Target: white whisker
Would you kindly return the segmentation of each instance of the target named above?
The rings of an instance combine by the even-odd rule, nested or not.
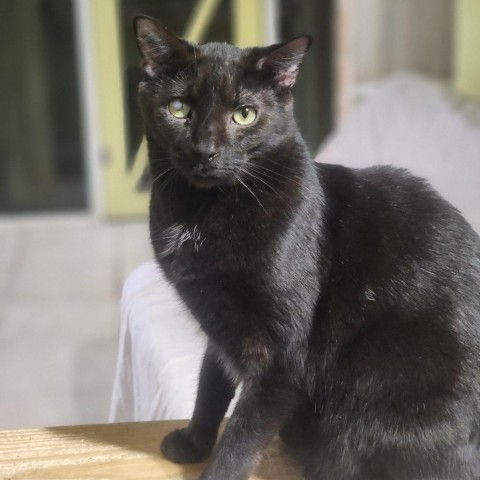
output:
[[[242,170],[241,168],[241,172],[247,175],[248,175],[255,180],[257,180],[264,184],[267,187],[273,192],[275,192],[276,191],[274,187],[269,183],[265,180],[259,176],[261,172],[251,172],[248,168],[243,168]],[[246,167],[249,167],[249,165],[246,165]]]
[[[157,176],[152,180],[152,183],[154,183],[168,173],[173,170],[173,167],[170,167]]]
[[[240,183],[240,184],[244,186],[247,190],[254,198],[262,209],[268,214],[268,213],[263,205],[253,191],[247,186],[245,182],[243,182],[240,176],[236,174],[235,173],[235,177]]]

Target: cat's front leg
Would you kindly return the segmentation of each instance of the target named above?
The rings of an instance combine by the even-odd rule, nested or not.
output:
[[[233,414],[215,451],[211,462],[200,476],[199,480],[243,480],[247,479],[256,465],[264,448],[281,427],[287,417],[291,414],[298,402],[297,394],[292,388],[285,386],[285,382],[276,380],[267,374],[264,379],[244,383],[240,397]]]
[[[161,449],[164,456],[175,463],[198,463],[206,459],[210,454],[217,438],[219,426],[235,393],[235,386],[230,378],[226,374],[212,348],[208,347],[204,357],[200,373],[199,383],[195,407],[192,419],[186,428],[174,431],[167,435],[162,442]]]

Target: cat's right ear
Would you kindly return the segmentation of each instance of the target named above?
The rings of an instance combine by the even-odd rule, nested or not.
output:
[[[137,16],[134,20],[134,29],[138,47],[141,58],[141,66],[145,74],[151,78],[155,77],[161,70],[163,65],[174,56],[184,56],[188,55],[190,45],[170,32],[153,18],[146,16]]]

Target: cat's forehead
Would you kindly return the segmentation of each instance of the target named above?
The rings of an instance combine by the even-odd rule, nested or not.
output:
[[[218,89],[231,91],[231,89],[235,89],[238,77],[243,68],[243,60],[245,56],[245,51],[235,46],[224,43],[209,43],[198,46],[196,54],[196,66],[194,74],[194,82],[195,90],[200,92],[205,88],[215,87]]]
[[[186,88],[191,96],[199,98],[215,96],[226,100],[234,96],[239,87],[238,83],[244,69],[244,58],[248,55],[247,51],[225,43],[208,43],[200,45],[195,45],[193,58],[189,59],[189,73],[186,75],[175,75],[175,78],[181,82],[171,86],[178,89]],[[181,72],[186,72],[182,67]]]
[[[211,42],[203,44],[194,45],[189,55],[181,61],[170,64],[170,67],[160,79],[157,85],[163,97],[186,97],[192,101],[211,105],[212,100],[216,103],[226,103],[237,102],[244,98],[252,96],[259,86],[255,84],[253,89],[250,79],[254,59],[250,56],[252,49],[242,49],[226,43]]]
[[[242,59],[246,56],[247,51],[226,43],[212,42],[196,46],[196,50],[203,61],[202,63],[209,68],[212,72],[223,73],[236,69]]]

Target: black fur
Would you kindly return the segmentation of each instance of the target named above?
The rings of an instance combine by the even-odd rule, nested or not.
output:
[[[136,30],[145,75],[139,89],[146,126],[153,183],[151,202],[151,238],[159,264],[210,339],[201,372],[195,412],[188,428],[169,435],[162,444],[163,454],[175,462],[199,462],[212,452],[220,423],[239,383],[242,388],[240,399],[208,466],[201,476],[202,480],[239,480],[248,478],[264,446],[279,432],[309,480],[471,480],[480,478],[479,440],[480,436],[480,240],[459,213],[420,179],[392,166],[358,170],[312,163],[293,119],[291,89],[301,60],[311,41],[306,36],[272,47],[242,50],[227,44],[192,45],[175,37],[147,16],[136,19]],[[231,121],[234,109],[245,104],[256,109],[258,118],[250,125],[242,126]],[[168,102],[179,97],[191,104],[191,115],[180,121],[168,112]]]

